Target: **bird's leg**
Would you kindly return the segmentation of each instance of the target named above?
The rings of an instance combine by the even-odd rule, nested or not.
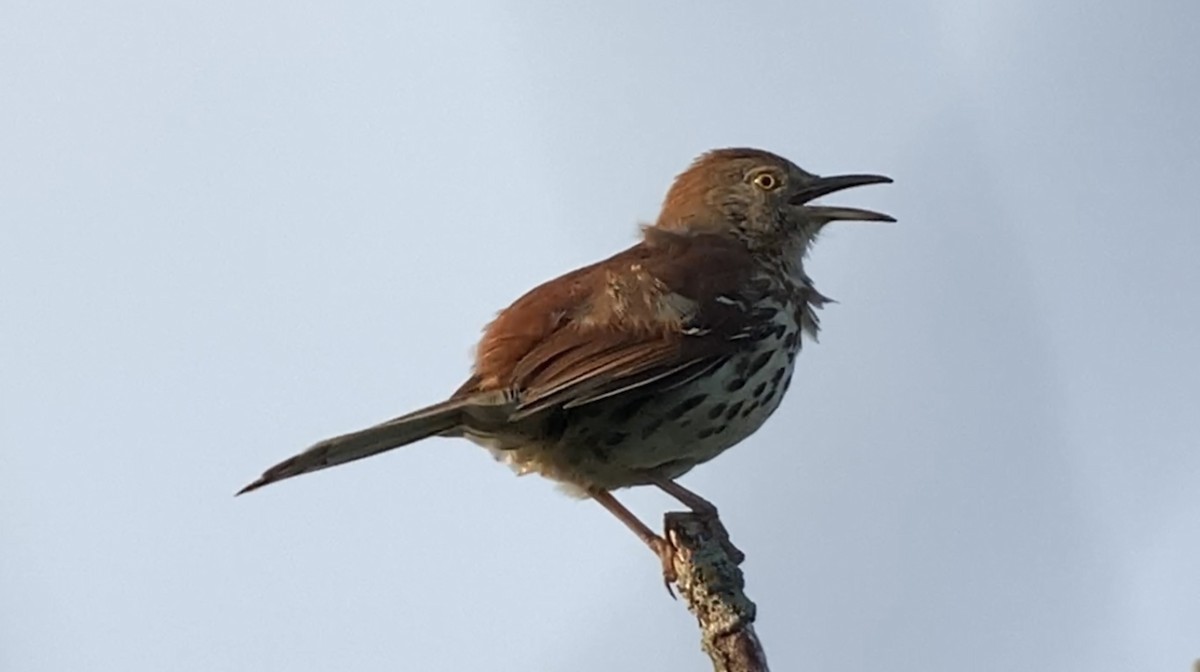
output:
[[[654,532],[608,492],[603,490],[595,490],[591,492],[592,498],[604,507],[622,522],[658,556],[662,564],[664,582],[669,593],[674,597],[670,584],[675,581],[677,577],[674,567],[674,561],[675,549],[668,540]]]
[[[664,479],[658,479],[652,482],[662,490],[690,508],[693,514],[706,523],[716,534],[727,555],[737,564],[744,560],[744,554],[732,544],[728,534],[720,520],[716,506],[704,498],[672,480]],[[667,517],[683,515],[689,514],[668,513]]]
[[[691,509],[695,513],[711,520],[718,519],[718,512],[716,506],[701,496],[672,480],[666,479],[657,479],[653,482],[660,489]]]

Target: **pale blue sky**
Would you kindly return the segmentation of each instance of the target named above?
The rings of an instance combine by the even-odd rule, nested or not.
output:
[[[529,286],[630,244],[674,175],[702,150],[727,145],[764,146],[817,173],[881,172],[897,180],[837,200],[896,214],[898,225],[842,224],[817,245],[809,272],[836,303],[824,311],[822,342],[805,350],[791,395],[761,433],[683,480],[716,502],[741,549],[768,656],[777,670],[1185,670],[1200,649],[1200,216],[1200,5],[1190,1],[610,2],[583,8],[551,3],[55,3],[11,1],[0,27],[0,670],[577,670],[706,670],[692,618],[663,594],[654,558],[599,506],[563,497],[549,482],[516,478],[471,444],[438,440],[233,499],[232,493],[270,464],[317,440],[438,400],[463,380],[480,326]],[[621,495],[649,521],[673,504],[653,491]]]

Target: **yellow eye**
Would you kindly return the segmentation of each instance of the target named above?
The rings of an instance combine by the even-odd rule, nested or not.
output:
[[[769,173],[764,173],[757,176],[753,179],[753,183],[758,187],[766,191],[772,190],[778,187],[780,182],[775,176]]]

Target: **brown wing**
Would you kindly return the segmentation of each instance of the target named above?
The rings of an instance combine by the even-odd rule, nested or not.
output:
[[[766,288],[753,278],[753,262],[740,244],[719,236],[688,236],[647,228],[645,241],[611,258],[538,286],[500,314],[486,331],[478,350],[475,375],[454,397],[507,388],[517,402],[514,417],[524,416],[552,407],[574,407],[640,387],[671,388],[710,370],[744,347],[749,327],[747,310]]]

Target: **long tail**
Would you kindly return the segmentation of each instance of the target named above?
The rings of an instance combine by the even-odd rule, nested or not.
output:
[[[368,428],[320,441],[308,449],[269,468],[259,478],[243,488],[236,495],[240,495],[288,478],[357,460],[396,448],[461,427],[468,407],[475,406],[477,401],[468,398],[448,401],[433,405]]]

